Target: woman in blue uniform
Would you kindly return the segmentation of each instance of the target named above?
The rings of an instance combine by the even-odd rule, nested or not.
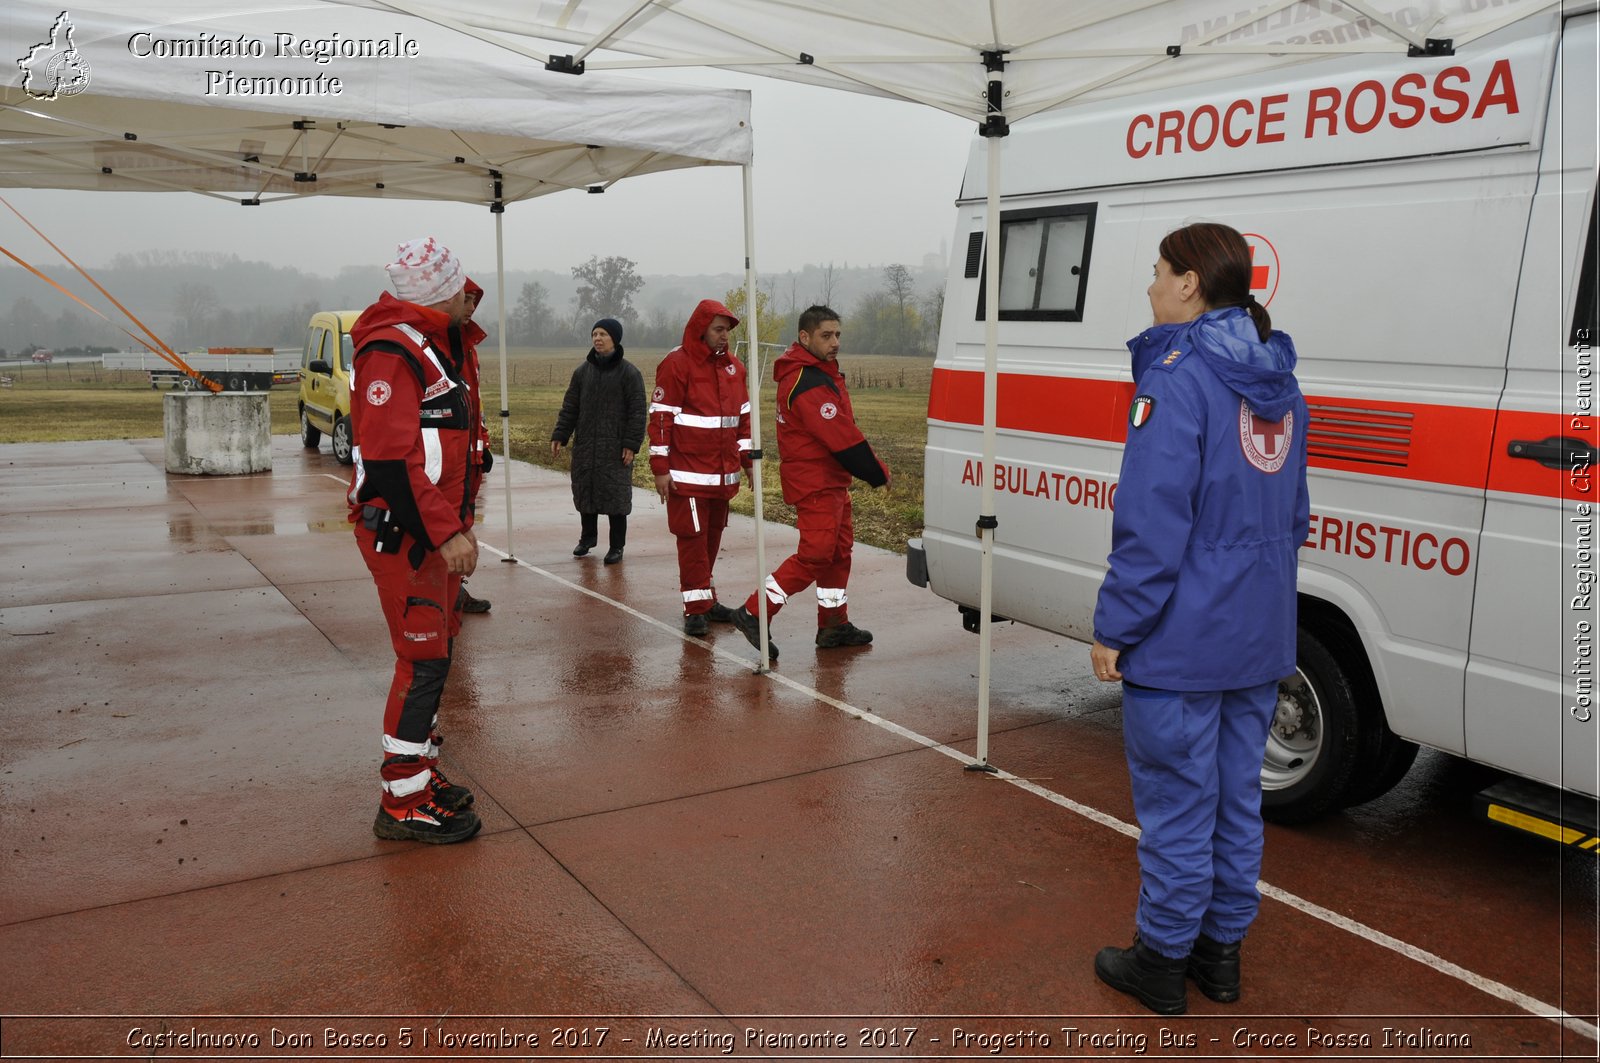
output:
[[[1135,387],[1117,495],[1109,569],[1098,598],[1091,661],[1101,682],[1122,681],[1125,745],[1141,838],[1138,844],[1141,884],[1133,946],[1100,950],[1094,965],[1100,979],[1164,1015],[1187,1010],[1186,973],[1213,1001],[1232,1002],[1239,998],[1239,946],[1259,908],[1258,881],[1263,840],[1259,775],[1280,680],[1295,672],[1297,551],[1307,534],[1306,405],[1293,373],[1296,349],[1251,295],[1252,254],[1242,235],[1224,224],[1199,223],[1173,231],[1162,241],[1149,294],[1155,324],[1129,342]]]

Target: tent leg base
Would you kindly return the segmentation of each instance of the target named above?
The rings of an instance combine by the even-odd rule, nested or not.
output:
[[[994,774],[998,774],[998,768],[986,762],[965,765],[963,770],[970,772],[980,772]]]

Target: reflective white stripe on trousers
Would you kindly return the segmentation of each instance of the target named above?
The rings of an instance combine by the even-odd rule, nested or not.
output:
[[[421,791],[430,784],[431,769],[425,768],[416,774],[404,779],[383,781],[383,789],[396,797],[403,798]]]
[[[673,481],[704,486],[723,486],[740,483],[741,472],[727,473],[696,473],[675,469],[671,469],[670,474]]]

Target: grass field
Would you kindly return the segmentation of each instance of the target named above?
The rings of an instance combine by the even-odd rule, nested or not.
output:
[[[853,489],[857,541],[904,552],[906,539],[921,532],[925,421],[932,370],[931,358],[851,355],[842,356],[859,425],[894,473],[890,491],[871,490],[858,482]],[[89,363],[0,368],[12,384],[0,389],[0,443],[160,437],[163,431],[161,393],[151,389],[142,371],[109,371]],[[511,349],[507,361],[512,456],[544,466],[565,469],[567,456],[551,461],[548,442],[571,373],[582,360],[583,351]],[[769,367],[761,397],[764,504],[766,518],[793,524],[793,511],[782,502],[775,438],[773,388]],[[486,409],[497,456],[500,452],[500,365],[497,349],[480,351]],[[298,434],[295,388],[276,387],[270,397],[273,434]],[[628,356],[643,372],[648,394],[662,350],[628,351]],[[753,495],[746,486],[734,501],[733,509],[746,514],[753,512]],[[635,464],[635,484],[653,489],[646,460]]]

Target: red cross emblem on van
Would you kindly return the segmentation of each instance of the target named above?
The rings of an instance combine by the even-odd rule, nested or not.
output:
[[[1259,304],[1264,307],[1270,304],[1278,289],[1281,265],[1278,253],[1271,241],[1264,236],[1254,233],[1242,233],[1250,247],[1252,256],[1252,269],[1250,289]]]

